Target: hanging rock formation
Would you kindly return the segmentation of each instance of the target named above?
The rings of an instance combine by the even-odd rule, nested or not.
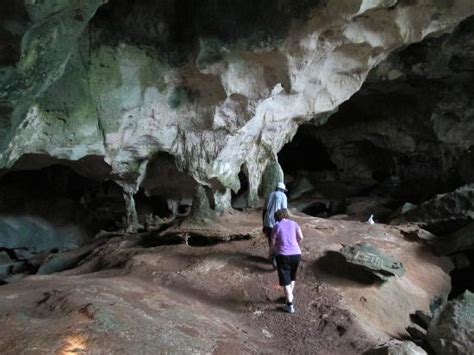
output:
[[[296,177],[296,181],[304,177],[326,198],[343,206],[330,214],[345,213],[354,218],[366,219],[373,213],[378,221],[388,221],[409,210],[430,199],[437,199],[436,195],[451,192],[462,186],[474,183],[474,160],[473,156],[474,136],[473,106],[474,78],[471,64],[474,60],[474,18],[470,17],[462,22],[453,32],[410,45],[394,53],[372,70],[361,89],[338,109],[322,127],[310,123],[302,124],[292,142],[279,153],[280,162],[286,172]],[[453,209],[447,206],[438,215],[438,219],[456,219]]]
[[[172,0],[156,2],[146,0],[134,1],[73,0],[65,2],[27,0],[23,4],[10,0],[2,3],[0,10],[2,14],[0,45],[11,49],[9,57],[2,54],[0,65],[0,168],[11,169],[24,155],[35,154],[72,161],[91,156],[101,157],[112,171],[103,178],[111,178],[123,187],[130,225],[138,224],[133,199],[147,173],[148,163],[157,152],[165,152],[174,156],[178,169],[188,174],[198,183],[209,187],[220,205],[230,206],[230,190],[239,191],[238,174],[244,167],[248,180],[247,204],[256,204],[263,170],[276,154],[295,134],[299,125],[310,120],[319,125],[325,123],[329,114],[360,89],[369,71],[394,51],[408,44],[451,31],[463,19],[474,13],[474,3],[467,1],[399,1],[395,0],[361,1],[263,1],[256,5],[252,2],[214,1],[180,3]]]

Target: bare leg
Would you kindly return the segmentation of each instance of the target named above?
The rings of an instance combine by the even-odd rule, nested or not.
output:
[[[293,283],[285,286],[284,285],[284,290],[287,303],[292,303],[293,301],[293,292],[294,282],[291,282]]]

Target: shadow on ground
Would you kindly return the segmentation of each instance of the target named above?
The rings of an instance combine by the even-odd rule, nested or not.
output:
[[[324,255],[315,261],[313,269],[316,277],[325,281],[330,281],[334,284],[340,286],[347,286],[351,284],[358,284],[362,286],[380,285],[382,282],[379,278],[360,266],[348,263],[340,253],[333,251],[327,251]]]

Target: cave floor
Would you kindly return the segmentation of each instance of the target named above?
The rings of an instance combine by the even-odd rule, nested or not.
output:
[[[305,236],[302,261],[295,290],[296,313],[291,315],[283,311],[283,293],[278,284],[277,275],[267,260],[267,242],[261,233],[259,210],[232,212],[207,225],[183,225],[171,228],[166,233],[226,238],[242,236],[249,239],[236,240],[209,245],[188,243],[165,245],[149,242],[153,235],[142,236],[129,234],[110,236],[74,269],[46,276],[29,276],[18,282],[0,287],[0,354],[88,353],[93,354],[212,353],[216,354],[275,353],[357,354],[392,337],[407,338],[405,327],[410,324],[409,314],[418,309],[427,311],[432,297],[449,292],[449,276],[444,272],[442,260],[434,256],[426,246],[403,236],[403,227],[296,216]],[[381,283],[357,274],[355,270],[334,256],[342,243],[349,244],[362,241],[369,242],[403,262],[407,271],[404,276]],[[164,238],[162,233],[155,238]]]

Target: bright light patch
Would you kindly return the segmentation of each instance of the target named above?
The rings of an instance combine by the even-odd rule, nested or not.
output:
[[[81,335],[71,335],[65,339],[65,344],[63,347],[60,352],[61,355],[66,355],[79,354],[83,352],[86,352],[87,348],[87,341],[85,337]]]

